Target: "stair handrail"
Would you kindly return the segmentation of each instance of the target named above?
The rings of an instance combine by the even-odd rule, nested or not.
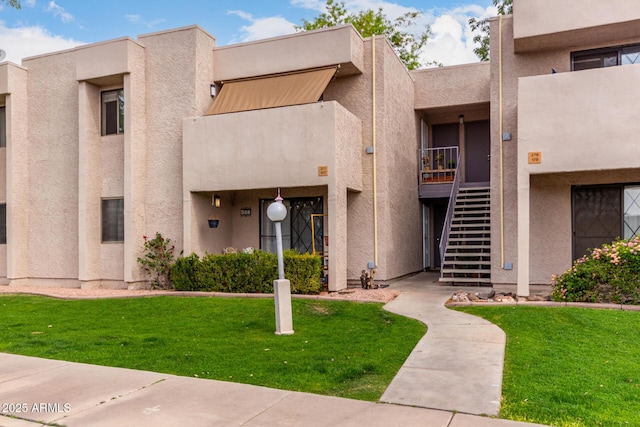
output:
[[[461,163],[460,165],[461,155],[458,151],[456,166],[459,168],[456,171],[453,183],[451,189],[447,211],[443,227],[439,246],[441,267],[440,270],[440,277],[444,278],[443,267],[451,228],[452,220],[455,208],[456,200],[460,184],[460,173]]]

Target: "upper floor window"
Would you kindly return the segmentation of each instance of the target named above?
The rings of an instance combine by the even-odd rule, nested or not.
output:
[[[102,126],[102,135],[120,134],[124,133],[124,92],[121,88],[116,90],[107,91],[101,92],[102,108],[101,116]]]
[[[603,68],[613,66],[635,64],[640,64],[640,45],[629,45],[577,52],[572,52],[572,70],[575,71],[597,68]]]
[[[6,138],[7,134],[6,127],[6,107],[0,107],[0,147],[6,147]]]

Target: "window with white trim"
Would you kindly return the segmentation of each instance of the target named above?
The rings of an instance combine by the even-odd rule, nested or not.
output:
[[[117,89],[115,90],[105,91],[101,92],[101,101],[102,107],[101,109],[102,135],[120,134],[124,133],[124,93],[123,89]]]

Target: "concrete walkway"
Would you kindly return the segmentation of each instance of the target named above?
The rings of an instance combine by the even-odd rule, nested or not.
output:
[[[176,426],[364,426],[495,427],[534,426],[529,424],[478,416],[471,413],[495,413],[499,396],[504,338],[500,330],[483,321],[445,309],[442,304],[452,291],[433,282],[433,275],[423,274],[391,285],[404,292],[400,297],[386,306],[390,310],[421,319],[429,325],[429,332],[420,342],[383,396],[384,403],[367,402],[232,383],[118,368],[114,368],[12,355],[0,353],[0,427],[29,427],[53,424],[67,426]]]
[[[438,274],[421,273],[391,286],[403,293],[384,307],[389,311],[420,320],[428,325],[428,332],[419,342],[380,400],[386,402],[474,414],[495,416],[499,415],[506,335],[499,327],[481,318],[447,309],[443,304],[454,292],[464,288],[448,286],[437,282]],[[475,292],[489,292],[490,288],[468,288]]]

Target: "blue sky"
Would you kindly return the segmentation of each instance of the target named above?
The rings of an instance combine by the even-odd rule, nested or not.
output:
[[[325,0],[145,0],[21,0],[22,7],[19,11],[4,5],[0,9],[0,48],[8,53],[5,60],[20,64],[22,58],[73,47],[78,45],[128,36],[135,39],[139,35],[190,25],[197,24],[216,37],[219,46],[286,34],[295,31],[293,26],[301,23],[303,19],[310,20],[324,10]],[[407,11],[422,11],[416,30],[419,34],[425,25],[430,25],[433,34],[425,51],[423,61],[437,61],[447,65],[474,62],[472,35],[466,23],[469,17],[486,17],[496,14],[490,0],[344,0],[350,11],[382,7],[389,17],[393,18]]]

